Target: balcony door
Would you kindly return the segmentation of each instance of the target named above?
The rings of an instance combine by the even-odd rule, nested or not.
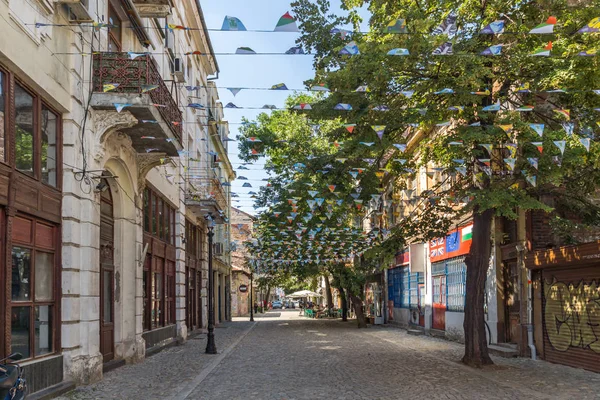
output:
[[[113,202],[111,192],[107,182],[105,180],[101,181],[107,186],[101,195],[100,247],[100,349],[104,363],[113,360],[114,356],[114,225]]]
[[[108,34],[108,52],[122,52],[122,21],[117,13],[115,8],[109,3],[108,8],[108,22],[111,26],[109,27]]]

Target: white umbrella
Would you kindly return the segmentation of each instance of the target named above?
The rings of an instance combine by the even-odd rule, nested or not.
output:
[[[309,290],[303,290],[301,291],[295,292],[285,297],[297,298],[308,297],[321,297],[323,296],[319,294],[311,291]]]

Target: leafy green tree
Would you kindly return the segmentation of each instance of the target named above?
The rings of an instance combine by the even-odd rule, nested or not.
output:
[[[467,288],[465,318],[465,364],[477,366],[490,364],[485,331],[483,310],[485,281],[491,253],[490,228],[495,215],[516,219],[520,210],[552,210],[540,198],[550,196],[565,209],[579,210],[594,223],[598,221],[598,208],[589,199],[598,186],[600,158],[594,132],[599,104],[600,77],[597,57],[580,56],[597,48],[598,33],[578,33],[579,29],[600,15],[600,4],[593,2],[572,6],[570,1],[441,0],[345,0],[344,5],[349,11],[345,16],[334,15],[327,0],[298,0],[292,4],[302,32],[299,44],[315,55],[315,79],[306,85],[326,84],[331,92],[313,103],[311,111],[302,112],[313,120],[332,121],[343,125],[336,130],[327,130],[327,136],[345,142],[341,152],[357,161],[374,158],[378,167],[401,179],[412,178],[416,169],[435,165],[451,183],[450,189],[437,188],[419,197],[427,201],[418,214],[394,228],[384,245],[371,252],[385,252],[385,244],[413,238],[429,239],[460,215],[472,215],[474,227],[471,251],[467,258]],[[355,8],[367,5],[370,13],[370,32],[358,33],[360,18]],[[360,179],[361,195],[377,194],[377,179]],[[481,32],[504,23],[503,35]],[[529,31],[540,24],[552,25],[558,20],[553,30],[541,27],[536,34]],[[338,103],[351,104],[349,112],[333,110]],[[378,139],[372,126],[385,126],[383,136]],[[344,24],[352,26],[350,35],[340,30]],[[353,130],[344,129],[343,124],[352,124]]]

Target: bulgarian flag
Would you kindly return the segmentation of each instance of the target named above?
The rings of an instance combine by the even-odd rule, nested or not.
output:
[[[556,17],[552,16],[550,16],[545,23],[543,23],[537,26],[530,31],[529,34],[546,34],[553,33],[554,27],[557,21]]]
[[[472,240],[472,232],[473,226],[471,225],[467,227],[466,227],[461,230],[461,242],[465,242],[471,240]]]
[[[296,24],[296,20],[288,13],[290,12],[286,12],[279,20],[274,30],[276,32],[297,32],[299,31]]]
[[[550,52],[552,49],[552,43],[550,40],[547,45],[536,49],[529,55],[534,56],[546,56],[544,57],[550,56]]]

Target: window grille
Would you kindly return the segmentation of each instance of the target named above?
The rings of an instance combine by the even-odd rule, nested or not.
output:
[[[465,256],[461,257],[457,257],[446,261],[447,267],[447,309],[450,311],[455,311],[464,312],[465,304],[466,282],[466,271]]]

